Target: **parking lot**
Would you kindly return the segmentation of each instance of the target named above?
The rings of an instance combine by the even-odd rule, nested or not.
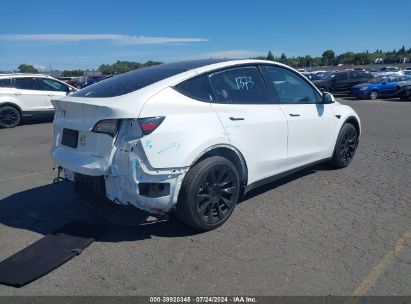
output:
[[[0,260],[4,259],[68,222],[74,220],[103,223],[108,226],[103,235],[80,255],[37,281],[19,289],[0,285],[0,295],[241,295],[390,295],[411,295],[411,102],[402,102],[397,99],[369,101],[338,98],[343,102],[353,107],[361,116],[363,129],[360,145],[352,165],[343,170],[331,170],[322,164],[256,190],[246,196],[227,223],[215,231],[199,234],[180,223],[172,217],[167,221],[143,223],[141,213],[134,209],[91,200],[78,195],[69,182],[52,183],[55,173],[49,152],[52,138],[52,123],[39,121],[0,131]]]

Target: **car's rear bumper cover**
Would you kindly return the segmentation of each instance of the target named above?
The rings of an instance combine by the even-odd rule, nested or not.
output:
[[[167,212],[174,207],[177,202],[178,196],[183,180],[188,168],[178,168],[160,169],[152,168],[145,155],[144,151],[139,140],[131,142],[123,142],[117,149],[109,163],[102,159],[89,155],[79,155],[76,151],[57,147],[52,150],[52,156],[59,166],[64,168],[65,178],[74,181],[74,173],[93,176],[103,176],[105,181],[106,197],[113,202],[124,205],[132,205],[140,209],[153,213],[160,213]],[[161,184],[169,184],[169,191],[166,196],[152,197],[141,195],[139,186],[140,183]]]

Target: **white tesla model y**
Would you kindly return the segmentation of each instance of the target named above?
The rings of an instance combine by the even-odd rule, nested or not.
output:
[[[334,101],[334,97],[328,93],[321,93],[310,81],[290,67],[269,61],[257,60],[198,60],[165,64],[137,70],[108,79],[79,91],[61,100],[54,100],[55,114],[54,126],[55,130],[52,156],[64,173],[65,178],[76,183],[86,183],[115,203],[132,205],[152,213],[164,213],[174,210],[180,219],[190,226],[203,231],[213,229],[223,224],[229,218],[242,194],[261,184],[320,161],[328,161],[338,168],[346,167],[352,160],[357,147],[361,130],[359,117],[352,108]]]

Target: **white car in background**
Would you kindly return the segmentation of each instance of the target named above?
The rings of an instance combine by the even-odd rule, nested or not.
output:
[[[321,92],[301,74],[288,66],[263,60],[200,60],[165,64],[132,71],[90,86],[63,99],[52,101],[56,111],[54,123],[55,131],[52,156],[67,179],[79,184],[85,184],[104,195],[115,203],[134,206],[152,213],[163,213],[173,210],[187,224],[201,231],[213,229],[223,224],[231,214],[242,194],[258,186],[317,162],[329,161],[337,168],[347,167],[352,160],[358,144],[360,133],[360,119],[352,108],[335,102],[331,94]]]
[[[51,103],[51,99],[63,98],[70,93],[77,91],[77,89],[63,82],[46,75],[34,74],[0,74],[0,127],[7,128],[11,128],[17,126],[23,117],[29,117],[41,114],[52,114],[54,109]]]

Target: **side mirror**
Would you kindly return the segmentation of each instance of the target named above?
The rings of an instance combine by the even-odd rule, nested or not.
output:
[[[322,99],[322,103],[326,104],[330,104],[335,102],[335,98],[334,97],[331,93],[325,92],[323,92]]]

